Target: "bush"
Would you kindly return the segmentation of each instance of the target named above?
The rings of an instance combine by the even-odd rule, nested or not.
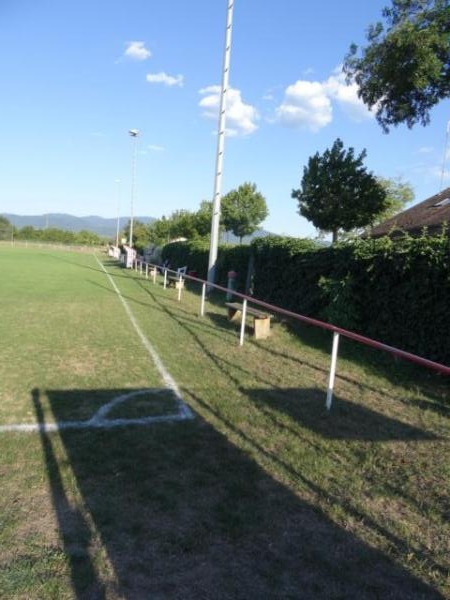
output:
[[[450,296],[450,238],[444,235],[438,237],[404,238],[394,241],[389,238],[361,240],[316,250],[305,240],[260,239],[252,244],[255,256],[254,296],[299,313],[321,319],[431,359],[446,363],[450,362],[450,345],[448,341],[448,303]]]
[[[173,269],[186,265],[188,266],[189,271],[196,271],[199,277],[203,279],[207,279],[209,252],[209,240],[192,240],[194,241],[176,242],[165,245],[162,251],[162,260],[168,259]],[[232,270],[238,272],[237,283],[237,289],[244,292],[250,253],[250,247],[246,245],[220,245],[218,249],[218,255],[216,267],[216,283],[225,286],[227,285],[227,273]]]
[[[358,240],[320,249],[314,241],[278,237],[258,238],[249,246],[219,246],[217,266],[217,283],[226,286],[228,270],[238,271],[238,291],[244,291],[250,254],[254,261],[253,294],[256,298],[304,315],[324,320],[411,352],[446,364],[450,362],[450,345],[448,341],[448,304],[450,296],[450,238],[443,235],[438,237],[404,238],[394,241],[389,238]],[[163,259],[169,259],[173,268],[188,265],[189,270],[195,270],[202,279],[206,279],[209,251],[209,242],[203,240],[168,244],[163,248]]]

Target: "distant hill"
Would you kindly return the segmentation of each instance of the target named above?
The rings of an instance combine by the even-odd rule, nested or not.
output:
[[[76,232],[83,230],[93,232],[106,237],[114,237],[116,233],[117,223],[117,218],[105,218],[93,215],[91,216],[79,217],[68,214],[60,213],[53,213],[42,215],[19,215],[3,213],[3,216],[7,218],[15,227],[20,228],[27,226],[31,226],[37,229],[41,229],[53,227],[64,230]],[[135,216],[134,220],[146,223],[156,220],[150,217]],[[122,229],[129,219],[126,215],[120,218],[120,228]]]
[[[244,244],[248,244],[254,239],[258,238],[272,236],[277,235],[262,229],[257,229],[252,235],[243,237],[242,242]],[[230,232],[225,232],[221,234],[220,241],[224,243],[237,244],[240,242],[239,238]]]
[[[18,215],[6,213],[1,213],[5,218],[17,228],[22,228],[26,226],[31,226],[36,229],[55,228],[75,232],[86,230],[107,237],[115,237],[117,225],[117,218],[105,218],[93,215],[89,216],[79,217],[63,213],[53,213],[42,215]],[[252,240],[259,237],[266,237],[270,235],[275,235],[267,231],[260,229],[250,236],[243,237],[243,243],[248,243]],[[239,239],[230,232],[227,232],[221,235],[221,242],[230,243],[239,243]],[[151,223],[157,219],[145,216],[136,216],[134,219],[143,223]],[[124,216],[120,218],[120,228],[122,229],[129,220],[129,216]]]

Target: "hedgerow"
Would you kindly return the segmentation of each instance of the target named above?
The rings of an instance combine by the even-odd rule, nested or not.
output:
[[[228,271],[233,270],[238,273],[238,290],[244,292],[250,255],[253,260],[252,294],[257,298],[304,315],[321,319],[431,359],[446,363],[450,363],[449,322],[450,290],[450,238],[444,234],[440,236],[414,238],[406,236],[394,241],[388,238],[358,240],[320,249],[314,241],[278,237],[258,238],[249,246],[219,246],[216,283],[226,285]],[[173,267],[186,265],[206,279],[209,250],[208,241],[193,241],[169,244],[163,248],[163,259],[169,259]]]
[[[312,251],[302,242],[275,240],[254,242],[255,262],[254,293],[256,297],[308,316],[316,317],[417,354],[446,363],[450,362],[449,326],[450,286],[450,238],[444,235],[435,237],[405,238],[393,241],[389,238],[361,240]]]
[[[205,240],[194,240],[185,242],[175,242],[164,246],[162,253],[163,260],[168,260],[173,268],[177,268],[186,265],[190,271],[195,271],[200,278],[206,279],[208,270],[209,246],[209,241]],[[216,266],[216,283],[223,285],[227,285],[227,275],[229,271],[233,271],[237,272],[237,290],[244,291],[247,274],[250,252],[250,247],[247,245],[221,245],[218,249],[218,256]]]

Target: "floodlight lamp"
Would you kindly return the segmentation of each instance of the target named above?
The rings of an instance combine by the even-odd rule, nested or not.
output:
[[[133,137],[137,137],[139,133],[140,132],[136,129],[131,129],[130,131],[129,129],[129,134]]]

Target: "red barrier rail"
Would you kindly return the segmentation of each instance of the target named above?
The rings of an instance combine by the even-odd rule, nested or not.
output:
[[[450,367],[413,354],[386,344],[328,323],[287,310],[216,284],[212,284],[193,276],[185,275],[185,278],[190,279],[233,295],[267,309],[300,321],[343,335],[343,336],[374,348],[385,351],[415,363],[437,371],[446,375],[450,375]]]
[[[450,367],[394,347],[342,328],[335,325],[296,313],[241,293],[214,283],[210,283],[193,275],[181,274],[174,270],[163,267],[164,281],[166,281],[167,273],[173,273],[182,279],[186,279],[202,284],[202,307],[200,313],[203,317],[206,291],[212,288],[216,289],[243,300],[241,336],[241,345],[243,341],[244,326],[247,302],[257,305],[270,311],[310,325],[333,332],[333,344],[329,380],[328,385],[326,406],[330,410],[333,394],[334,378],[335,374],[339,339],[340,335],[375,349],[383,351],[444,375],[450,375]],[[161,269],[158,265],[149,264],[148,266]],[[181,285],[178,294],[178,299],[181,300]],[[136,270],[138,262],[136,260]]]

